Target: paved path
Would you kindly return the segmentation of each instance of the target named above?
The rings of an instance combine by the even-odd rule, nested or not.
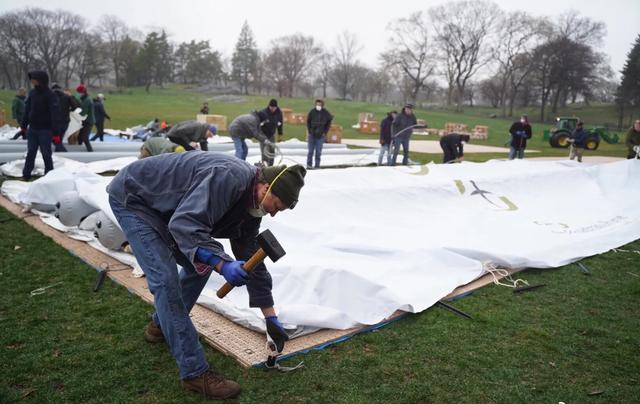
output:
[[[412,151],[426,153],[442,153],[442,150],[439,144],[439,141],[417,140],[412,139],[410,143],[410,150]],[[508,153],[510,149],[502,147],[486,146],[473,144],[473,140],[472,142],[464,146],[464,151],[468,153]],[[380,146],[378,140],[372,139],[342,139],[342,143],[351,145],[375,148],[379,148]],[[536,153],[540,151],[526,149],[525,153]]]

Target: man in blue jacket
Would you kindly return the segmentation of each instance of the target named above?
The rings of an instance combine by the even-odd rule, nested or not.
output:
[[[402,144],[403,152],[403,157],[402,164],[407,166],[409,159],[409,146],[410,138],[413,132],[412,128],[416,126],[417,122],[417,119],[413,112],[413,104],[406,104],[395,118],[392,124],[392,130],[393,152],[390,165],[395,166],[400,147]]]
[[[53,138],[61,136],[62,120],[57,96],[49,88],[49,77],[45,71],[32,71],[27,74],[33,87],[25,102],[25,109],[21,125],[21,130],[27,133],[27,154],[23,171],[23,179],[30,180],[35,163],[35,158],[39,148],[45,165],[45,174],[53,169],[53,163],[51,145]]]
[[[528,139],[532,138],[532,129],[529,123],[527,115],[522,115],[519,121],[513,123],[509,130],[511,137],[510,145],[509,160],[518,159],[523,159]]]
[[[587,132],[584,130],[582,121],[579,121],[577,124],[568,141],[571,143],[570,148],[570,154],[569,158],[572,160],[577,157],[577,162],[582,162],[582,157],[585,149],[588,136]]]
[[[306,171],[301,165],[258,168],[232,156],[213,152],[194,152],[165,154],[136,161],[119,172],[107,188],[111,207],[147,279],[156,310],[145,332],[145,339],[149,342],[166,341],[178,365],[183,387],[200,393],[210,398],[226,399],[240,394],[240,386],[210,369],[189,314],[213,270],[234,286],[246,285],[249,296],[249,306],[260,308],[265,317],[269,337],[282,347],[288,338],[276,315],[271,291],[272,281],[263,262],[248,274],[242,266],[259,248],[256,240],[261,222],[261,217],[267,214],[274,216],[281,211],[295,208]],[[235,259],[226,253],[216,238],[229,238]],[[182,268],[179,273],[175,264],[180,264]]]

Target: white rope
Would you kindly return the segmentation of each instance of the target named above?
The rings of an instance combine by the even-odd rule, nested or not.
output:
[[[610,250],[614,252],[634,253],[639,254],[640,256],[640,250],[628,250],[616,248],[614,248]]]
[[[493,283],[497,285],[512,288],[517,288],[520,284],[524,285],[529,286],[529,283],[525,280],[519,278],[514,280],[507,270],[503,268],[498,268],[494,263],[490,262],[483,262],[483,269],[492,275],[493,279]],[[501,282],[501,279],[507,281],[508,283]]]

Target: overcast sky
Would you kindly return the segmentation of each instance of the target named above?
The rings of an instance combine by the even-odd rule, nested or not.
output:
[[[338,33],[345,30],[356,33],[364,48],[360,56],[360,60],[373,67],[378,65],[378,54],[386,48],[388,36],[386,26],[393,19],[408,16],[411,12],[424,10],[447,1],[417,0],[390,1],[376,0],[360,1],[338,0],[313,0],[309,1],[283,0],[233,0],[229,1],[197,0],[107,0],[94,2],[90,0],[31,0],[27,2],[0,0],[0,12],[22,8],[26,5],[48,9],[63,9],[82,15],[95,25],[103,14],[115,15],[145,33],[157,27],[165,27],[174,42],[194,40],[209,40],[213,48],[220,51],[228,57],[232,52],[243,22],[247,20],[261,49],[266,49],[273,38],[298,32],[312,36],[329,47],[333,44]],[[583,15],[606,24],[607,34],[602,50],[609,55],[612,67],[617,73],[622,69],[628,52],[640,30],[640,0],[496,0],[497,4],[505,11],[523,10],[537,16],[546,16],[551,18],[570,9],[579,10]]]

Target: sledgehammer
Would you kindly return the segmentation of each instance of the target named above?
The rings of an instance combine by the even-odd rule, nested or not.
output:
[[[284,250],[273,234],[268,230],[266,230],[257,236],[257,241],[260,247],[252,257],[244,264],[243,268],[246,272],[250,272],[268,256],[273,262],[275,262],[287,253]],[[219,298],[223,298],[235,287],[227,282],[216,293]]]

